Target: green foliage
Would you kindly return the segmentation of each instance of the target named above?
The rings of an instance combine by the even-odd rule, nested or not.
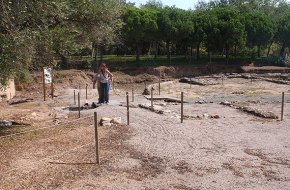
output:
[[[134,14],[126,14],[124,21],[133,33],[124,32],[123,38],[130,39],[124,42],[125,46],[141,50],[136,50],[137,54],[149,52],[154,44],[155,52],[159,52],[162,56],[166,51],[168,60],[172,54],[181,55],[187,54],[188,49],[195,47],[196,59],[200,57],[200,53],[203,47],[206,51],[221,55],[226,55],[227,61],[232,53],[235,57],[239,55],[252,55],[254,50],[260,58],[260,53],[269,48],[267,51],[271,52],[270,48],[273,43],[274,36],[278,37],[276,39],[284,39],[281,28],[280,38],[277,36],[277,27],[275,23],[279,20],[283,26],[281,18],[290,11],[289,6],[284,0],[268,0],[264,1],[260,0],[251,1],[247,0],[238,0],[228,1],[220,0],[207,2],[200,2],[196,10],[184,10],[174,7],[163,6],[161,2],[153,0],[142,6],[141,8],[131,7],[136,14],[139,12],[153,11],[157,16],[157,29],[145,32],[146,24],[143,24],[143,30],[140,30],[140,26],[138,22],[131,22],[138,17]],[[133,42],[141,44],[140,46],[132,46]]]
[[[26,0],[0,1],[0,40],[1,44],[0,51],[0,80],[4,81],[16,75],[23,69],[27,69],[32,66],[36,68],[46,65],[54,65],[54,60],[58,57],[63,58],[78,51],[83,48],[90,47],[92,42],[107,44],[112,43],[116,37],[117,32],[121,28],[122,24],[120,17],[121,9],[121,4],[119,0],[79,0],[75,1],[69,0],[54,0],[48,1],[42,0],[36,1]]]
[[[34,80],[33,79],[29,71],[27,70],[22,70],[20,71],[19,71],[15,77],[15,80],[19,83],[29,84],[30,83]]]
[[[290,12],[289,12],[286,14],[279,20],[278,25],[278,30],[276,38],[279,43],[281,43],[282,47],[280,54],[281,55],[283,55],[285,53],[285,49],[286,47],[290,48]]]
[[[205,27],[206,38],[205,43],[208,51],[218,51],[222,52],[224,49],[228,59],[230,49],[237,45],[242,45],[245,39],[245,30],[241,15],[237,10],[228,8],[216,8],[208,11],[209,17],[209,21]]]
[[[269,43],[269,42],[273,37],[275,33],[276,29],[276,27],[270,17],[264,14],[257,12],[249,12],[245,17],[245,24],[247,35],[247,42],[250,46],[261,45],[265,45]]]
[[[141,49],[145,42],[152,40],[153,35],[157,30],[158,26],[157,25],[157,18],[156,11],[151,9],[140,9],[133,6],[127,6],[124,10],[122,17],[125,24],[123,28],[123,32],[125,43],[133,48],[136,48],[136,55],[137,55],[136,59],[139,60],[140,53]]]

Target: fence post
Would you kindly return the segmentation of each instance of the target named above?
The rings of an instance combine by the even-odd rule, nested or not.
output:
[[[253,72],[252,70],[250,75],[251,81],[251,85],[253,82]]]
[[[74,105],[76,105],[76,98],[75,89],[74,92]]]
[[[130,93],[126,92],[126,96],[127,110],[127,125],[131,124],[130,123],[129,118],[129,94]]]
[[[285,96],[283,95],[285,95],[283,91],[282,94],[282,100],[281,113],[281,121],[283,121],[284,109],[284,102]]]
[[[86,101],[87,99],[87,92],[88,84],[86,84]]]
[[[161,73],[159,76],[159,95],[161,95]]]
[[[115,81],[113,77],[112,79],[112,88],[115,93]]]
[[[94,112],[94,120],[95,132],[95,136],[96,152],[96,163],[99,164],[100,164],[99,153],[99,144],[98,129],[98,123],[97,114],[98,113]]]
[[[153,88],[151,88],[151,108],[153,111]]]
[[[183,123],[183,97],[184,93],[182,91],[181,93],[181,123]]]
[[[78,91],[78,116],[80,119],[80,93]]]
[[[134,88],[132,88],[132,102],[134,102]]]

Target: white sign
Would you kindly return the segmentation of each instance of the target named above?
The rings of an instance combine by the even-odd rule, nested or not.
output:
[[[52,83],[52,69],[50,68],[44,68],[44,72],[45,84],[49,84]]]

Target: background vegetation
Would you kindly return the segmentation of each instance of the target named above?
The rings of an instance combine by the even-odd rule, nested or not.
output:
[[[133,61],[131,54],[135,56],[136,64],[155,64],[166,61],[170,63],[195,63],[205,58],[221,60],[227,63],[244,60],[254,60],[266,56],[268,60],[281,64],[287,64],[286,54],[290,46],[290,4],[283,0],[218,0],[207,3],[202,1],[197,4],[194,10],[185,10],[174,7],[163,6],[161,1],[150,0],[139,8],[125,1],[115,0],[53,0],[49,1],[43,0],[9,0],[0,2],[0,79],[2,83],[8,78],[13,76],[17,79],[26,78],[27,73],[32,70],[36,70],[44,66],[51,66],[65,68],[69,68],[71,63],[76,62],[87,68],[95,69],[98,63],[103,61],[122,62]],[[274,58],[279,55],[280,59]]]

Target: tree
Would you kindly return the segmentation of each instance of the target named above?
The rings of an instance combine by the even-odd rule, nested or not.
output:
[[[158,29],[157,22],[157,17],[156,12],[150,9],[142,9],[132,6],[127,6],[124,10],[122,17],[125,24],[123,28],[123,30],[125,41],[128,46],[131,46],[136,49],[136,61],[139,61],[142,48],[143,45],[151,40],[152,40],[152,34]]]
[[[192,13],[192,19],[194,31],[192,34],[193,36],[191,37],[192,43],[196,48],[196,59],[199,60],[200,58],[200,49],[201,43],[205,40],[206,34],[205,32],[207,23],[209,23],[209,19],[210,19],[208,16],[207,11],[199,9],[201,10],[197,10]]]
[[[221,51],[219,52],[225,51],[226,58],[228,63],[230,49],[235,46],[243,44],[245,37],[245,28],[240,13],[236,9],[228,8],[214,8],[208,12],[209,16],[209,21],[206,25],[205,31],[206,35],[205,45],[206,45],[208,52],[216,50]]]
[[[278,24],[277,40],[281,45],[280,56],[281,54],[281,56],[285,54],[285,51],[287,47],[290,48],[290,14],[289,12],[283,16],[280,20]]]
[[[172,46],[172,43],[179,43],[184,44],[185,40],[186,42],[188,41],[184,39],[188,39],[189,35],[189,31],[192,26],[193,26],[191,21],[189,12],[186,11],[175,7],[170,7],[166,6],[160,11],[159,11],[157,16],[158,18],[158,26],[159,32],[163,35],[160,35],[162,40],[166,43],[166,47],[167,55],[168,59],[170,59],[171,51],[170,46]]]
[[[36,60],[36,67],[42,66],[38,63],[42,63],[46,65],[51,64],[57,55],[65,59],[65,55],[84,47],[90,46],[91,42],[105,43],[109,43],[114,40],[116,33],[122,25],[120,18],[121,5],[119,0],[82,0],[77,1],[65,0],[53,0],[49,1],[41,0],[9,0],[0,2],[0,40],[1,44],[0,51],[0,80],[4,81],[22,71],[29,68],[33,60]]]
[[[260,56],[261,46],[266,45],[268,44],[275,34],[276,28],[273,22],[270,17],[264,14],[257,12],[249,12],[245,17],[245,27],[247,34],[247,42],[249,46],[256,46],[258,47],[257,54],[259,58]]]

